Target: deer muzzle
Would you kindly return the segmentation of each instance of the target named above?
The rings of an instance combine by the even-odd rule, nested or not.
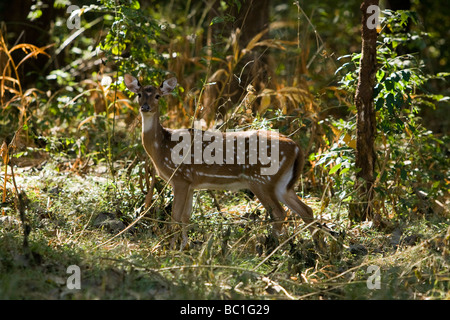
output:
[[[141,111],[144,112],[149,112],[150,110],[150,108],[148,104],[146,103],[141,106]]]

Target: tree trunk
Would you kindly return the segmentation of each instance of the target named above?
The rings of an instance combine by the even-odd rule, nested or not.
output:
[[[373,12],[367,13],[367,8],[371,5],[378,5],[379,0],[366,0],[361,4],[362,18],[362,53],[360,63],[359,76],[355,99],[355,103],[357,110],[357,133],[356,156],[356,168],[361,169],[357,174],[357,180],[355,183],[355,187],[359,196],[357,203],[350,206],[350,219],[354,221],[361,221],[373,218],[373,213],[372,202],[374,194],[373,185],[375,178],[375,164],[376,156],[374,143],[376,132],[376,123],[373,96],[373,89],[375,84],[376,66],[376,49],[377,33],[376,28],[369,28],[368,19],[372,16]]]

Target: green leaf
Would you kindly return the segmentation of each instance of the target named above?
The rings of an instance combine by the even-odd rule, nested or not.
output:
[[[26,152],[21,152],[13,154],[14,159],[15,158],[18,158],[24,155]]]
[[[222,17],[219,16],[215,17],[211,20],[210,26],[216,24],[224,22],[226,20]]]
[[[401,175],[401,178],[404,180],[408,179],[407,178],[407,171],[402,168],[400,171]]]
[[[383,70],[379,69],[376,74],[377,81],[380,82],[381,82],[385,75],[385,72]]]
[[[140,9],[140,5],[139,1],[135,0],[133,0],[130,7],[133,9],[137,9],[136,10]]]
[[[342,163],[340,163],[334,166],[333,167],[330,171],[329,173],[330,175],[334,174],[338,169],[339,171],[340,166],[341,168]]]
[[[353,62],[349,62],[345,63],[341,66],[335,71],[335,75],[337,75],[341,70],[350,65],[353,65]]]
[[[379,111],[383,106],[385,101],[384,98],[381,97],[377,99],[375,103],[376,109],[376,111]]]
[[[317,156],[313,153],[311,153],[308,159],[310,161],[314,161],[316,157]]]
[[[410,80],[411,76],[411,72],[408,70],[402,70],[401,73],[403,80],[407,82]]]
[[[350,55],[344,55],[339,57],[338,56],[337,61],[340,61],[341,59],[353,57]]]
[[[354,54],[352,58],[352,61],[357,61],[361,59],[362,54],[360,53],[356,54]]]
[[[316,164],[317,165],[319,165],[325,162],[331,155],[328,153],[329,154],[325,154],[323,157],[322,156]]]
[[[386,105],[388,109],[389,113],[393,114],[394,110],[393,105],[394,107],[394,100],[395,102],[394,95],[391,93],[390,93],[385,97],[386,101]]]
[[[29,20],[33,21],[41,17],[42,15],[42,10],[38,9],[39,10],[30,11],[27,17]]]
[[[381,83],[377,83],[374,88],[373,93],[373,97],[377,97],[379,93],[380,92],[382,91],[384,87],[383,86]]]
[[[241,2],[238,0],[234,0],[235,5],[236,4],[238,12],[239,14],[241,7]]]
[[[403,95],[399,92],[397,92],[397,94],[395,96],[395,100],[394,102],[396,107],[399,108],[403,105],[404,101],[403,99]]]
[[[393,90],[395,85],[394,81],[390,80],[387,80],[383,83],[385,83],[386,90],[391,91]]]

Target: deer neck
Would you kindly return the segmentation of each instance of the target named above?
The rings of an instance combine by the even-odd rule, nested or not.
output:
[[[163,140],[164,132],[163,134],[164,129],[161,125],[159,119],[159,113],[157,112],[151,115],[142,116],[142,141],[145,149],[155,163],[156,158],[158,155],[161,144]]]

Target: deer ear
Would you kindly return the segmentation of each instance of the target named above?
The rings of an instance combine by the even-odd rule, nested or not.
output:
[[[177,79],[174,77],[171,78],[166,80],[165,80],[161,86],[161,90],[164,96],[165,95],[169,94],[173,91],[177,84]]]
[[[125,74],[124,79],[125,84],[128,89],[133,92],[136,93],[138,92],[141,86],[140,85],[138,80],[134,77],[128,74]]]

